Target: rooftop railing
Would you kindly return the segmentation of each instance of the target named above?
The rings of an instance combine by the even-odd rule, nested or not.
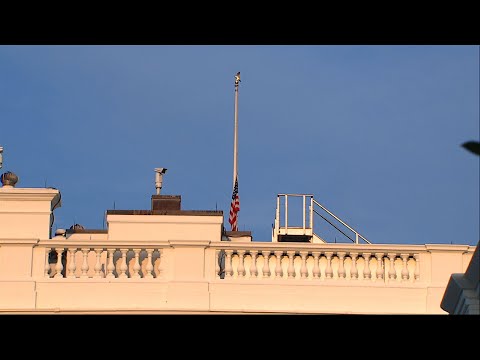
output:
[[[287,235],[292,236],[307,236],[315,242],[329,242],[325,240],[326,236],[317,232],[314,227],[314,214],[336,231],[340,238],[347,239],[356,244],[359,244],[361,239],[365,244],[372,244],[369,240],[323,205],[314,199],[313,195],[309,194],[277,194],[276,212],[274,226],[272,230],[272,241],[275,242],[279,241],[279,236]],[[298,219],[298,211],[294,212],[296,222],[292,225],[291,217],[292,211],[290,208],[291,201],[299,198],[302,200],[300,219]],[[337,238],[335,235],[335,243]],[[301,220],[299,225],[298,220]]]

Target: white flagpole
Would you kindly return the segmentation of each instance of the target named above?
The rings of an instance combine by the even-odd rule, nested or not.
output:
[[[238,93],[240,78],[240,72],[236,72],[238,73],[235,76],[235,107],[234,130],[234,148],[233,171],[233,181],[232,190],[233,190],[238,173],[238,159],[237,161],[238,153]]]

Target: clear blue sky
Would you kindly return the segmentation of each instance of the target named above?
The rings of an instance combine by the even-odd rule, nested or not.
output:
[[[239,160],[240,230],[251,230],[255,241],[270,241],[277,193],[308,193],[374,243],[396,244],[455,243],[475,245],[479,239],[479,158],[461,147],[462,142],[479,139],[479,46],[473,46],[137,46],[59,46],[0,46],[0,146],[5,147],[3,171],[14,171],[19,177],[18,187],[56,187],[61,191],[63,206],[55,211],[55,228],[69,228],[74,221],[88,228],[102,228],[105,209],[118,209],[150,209],[151,195],[155,193],[153,168],[167,167],[162,194],[182,195],[182,208],[186,210],[224,210],[226,226],[232,189],[234,101],[234,74],[241,70],[239,101]]]

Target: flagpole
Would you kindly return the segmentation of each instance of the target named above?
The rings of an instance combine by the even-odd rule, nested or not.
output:
[[[234,148],[233,181],[232,200],[231,200],[229,216],[229,222],[231,225],[233,231],[238,231],[238,214],[239,208],[238,185],[238,145],[238,96],[240,77],[240,72],[237,72],[235,76],[235,102],[234,135]]]
[[[234,125],[234,148],[233,171],[233,182],[232,189],[234,188],[236,179],[238,174],[238,164],[237,160],[238,154],[238,97],[240,77],[240,72],[238,72],[235,77],[235,102]]]

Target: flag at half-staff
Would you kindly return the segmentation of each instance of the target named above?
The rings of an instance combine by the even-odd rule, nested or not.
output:
[[[232,194],[232,198],[230,208],[229,218],[229,222],[231,226],[231,231],[238,231],[238,213],[240,210],[240,204],[238,192],[238,179],[236,179],[235,182],[234,189]]]

